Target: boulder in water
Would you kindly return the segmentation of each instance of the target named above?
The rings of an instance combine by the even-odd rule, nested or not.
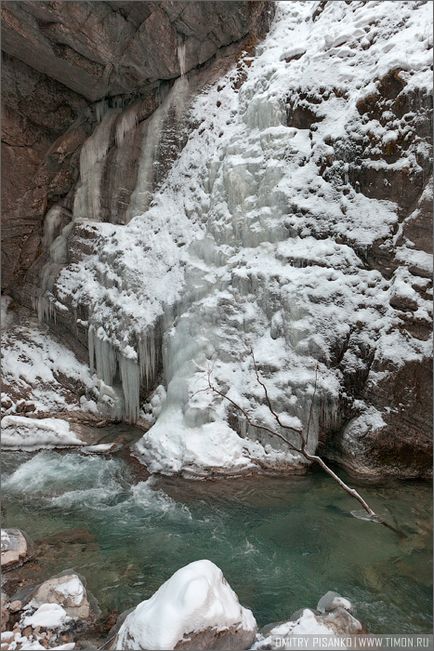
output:
[[[83,582],[77,574],[70,572],[49,579],[39,586],[30,602],[30,605],[38,608],[44,604],[56,604],[62,607],[65,611],[67,616],[74,620],[88,620],[92,614],[92,610],[86,589]]]
[[[347,599],[342,597],[336,592],[332,591],[328,591],[319,601],[317,605],[317,610],[322,613],[329,612],[341,607],[348,611],[352,612],[352,606],[351,602]]]
[[[289,621],[266,626],[257,637],[257,641],[252,648],[256,650],[266,650],[292,648],[290,640],[293,635],[355,635],[364,632],[363,624],[351,614],[352,606],[351,602],[337,593],[329,591],[318,601],[318,611],[306,608],[295,612]]]
[[[255,619],[251,611],[241,606],[237,596],[225,579],[221,570],[209,560],[201,560],[189,564],[179,570],[157,590],[151,598],[142,602],[125,617],[112,644],[111,649],[140,650],[178,649],[199,651],[207,649],[234,651],[248,649],[254,641],[257,627]]]

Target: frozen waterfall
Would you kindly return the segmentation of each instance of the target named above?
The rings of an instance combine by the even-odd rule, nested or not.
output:
[[[334,2],[314,21],[311,3],[280,2],[269,34],[252,57],[244,53],[235,68],[191,100],[183,73],[169,89],[144,129],[138,182],[131,198],[126,226],[98,223],[98,253],[85,258],[79,269],[71,265],[62,269],[55,288],[75,304],[89,305],[89,359],[101,382],[103,401],[133,423],[145,412],[152,415],[154,423],[136,450],[152,471],[193,473],[246,471],[253,467],[270,468],[299,466],[300,460],[259,427],[275,425],[254,372],[250,351],[254,350],[259,372],[268,388],[271,401],[288,427],[310,426],[309,446],[314,450],[322,433],[342,427],[341,399],[348,399],[343,378],[367,372],[360,352],[374,347],[392,363],[400,334],[393,330],[395,314],[389,306],[390,281],[364,263],[364,253],[377,242],[387,240],[396,230],[398,219],[395,204],[367,197],[350,186],[347,169],[330,143],[337,142],[344,150],[349,128],[361,131],[366,127],[355,105],[369,80],[375,79],[399,59],[403,40],[414,42],[412,28],[403,32],[390,12],[379,9],[379,40],[367,51],[358,26],[371,19],[363,3],[345,11]],[[73,217],[92,213],[98,197],[98,164],[109,137],[121,142],[135,125],[136,115],[132,109],[120,119],[112,108],[103,114],[98,128],[83,150],[83,189],[77,198]],[[258,429],[247,428],[241,413],[207,389],[208,371],[221,392],[248,411]],[[333,47],[327,33],[333,29],[337,40],[345,33],[352,50]],[[419,355],[424,343],[412,341],[401,346],[410,355]],[[387,52],[382,49],[381,40],[386,33],[400,34]],[[185,71],[188,53],[180,42],[178,53],[181,74]],[[366,406],[361,397],[352,403],[353,413],[362,413]],[[318,112],[314,117],[302,108],[308,97]],[[322,173],[327,160],[333,173]],[[183,147],[175,147],[181,133]],[[423,23],[423,7],[418,18]]]

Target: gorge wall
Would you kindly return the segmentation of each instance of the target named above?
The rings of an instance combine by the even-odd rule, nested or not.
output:
[[[301,459],[278,446],[262,429],[253,431],[227,403],[206,391],[208,371],[218,387],[266,427],[271,421],[252,367],[251,348],[275,406],[290,427],[310,426],[310,445],[353,471],[373,476],[426,477],[431,473],[431,302],[432,38],[427,29],[430,2],[278,3],[269,34],[265,37],[275,7],[263,2],[59,3],[9,2],[4,8],[4,202],[5,290],[19,302],[34,307],[59,335],[88,349],[90,367],[100,378],[99,396],[93,396],[102,413],[134,422],[145,416],[154,424],[135,450],[152,471],[203,476],[212,473],[234,474],[258,468],[269,471],[297,469]]]
[[[157,108],[175,80],[183,73],[195,72],[220,58],[214,70],[207,69],[196,83],[208,83],[225,64],[224,60],[265,33],[272,16],[273,6],[267,2],[31,2],[11,2],[2,5],[2,91],[3,105],[2,136],[3,260],[2,289],[30,306],[35,290],[33,284],[40,271],[40,257],[63,227],[75,216],[119,223],[125,223],[131,194],[136,184],[138,159],[142,146],[144,122]],[[82,206],[74,208],[76,186],[80,179],[80,154],[82,147],[107,112],[112,113],[109,122],[118,135],[106,133],[107,140],[97,153],[98,161],[92,160],[92,173],[97,179],[84,178],[90,171],[81,168],[81,183],[90,185],[83,192]],[[52,207],[55,212],[46,220],[50,233],[44,239],[43,220]]]

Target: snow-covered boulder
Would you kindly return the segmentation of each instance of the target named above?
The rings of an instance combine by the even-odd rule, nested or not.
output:
[[[18,565],[25,561],[29,554],[29,548],[27,540],[22,531],[18,529],[1,529],[1,568],[4,569]]]
[[[54,603],[44,603],[38,607],[36,611],[29,615],[24,616],[22,623],[23,627],[31,626],[32,628],[41,627],[51,629],[61,628],[68,623],[70,619],[67,614],[64,608],[58,604]]]
[[[71,572],[68,572],[56,577],[50,578],[39,586],[30,602],[31,606],[38,608],[44,604],[56,604],[64,609],[67,616],[74,620],[87,620],[91,615],[91,608],[87,593],[85,586],[79,576]]]
[[[251,611],[241,606],[237,596],[225,579],[221,570],[209,560],[200,560],[189,564],[179,570],[157,590],[151,598],[140,603],[126,618],[120,628],[111,648],[115,649],[132,650],[193,649],[197,651],[208,649],[231,651],[248,649],[254,641],[257,627],[255,619]]]
[[[292,638],[296,635],[339,635],[346,636],[359,634],[363,632],[363,625],[351,614],[352,604],[348,599],[341,597],[338,593],[329,591],[319,600],[316,611],[306,608],[296,612],[289,621],[267,626],[257,635],[257,640],[251,649],[258,650],[287,649],[294,648]],[[311,640],[314,649],[315,640]]]
[[[74,447],[84,445],[84,441],[80,439],[72,429],[70,423],[62,419],[52,418],[36,419],[12,415],[8,415],[3,418],[1,422],[2,434],[2,445],[4,449],[9,449],[31,451],[47,448],[55,448]]]

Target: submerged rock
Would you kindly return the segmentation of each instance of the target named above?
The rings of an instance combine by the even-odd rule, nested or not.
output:
[[[28,542],[23,532],[18,529],[1,529],[1,570],[10,569],[23,563],[29,557],[29,547]]]
[[[199,651],[205,649],[232,651],[248,649],[254,641],[257,627],[255,619],[251,611],[241,606],[236,595],[225,579],[221,570],[209,560],[200,560],[183,567],[161,586],[151,598],[142,602],[126,616],[112,644],[111,649],[140,650],[178,649]]]

